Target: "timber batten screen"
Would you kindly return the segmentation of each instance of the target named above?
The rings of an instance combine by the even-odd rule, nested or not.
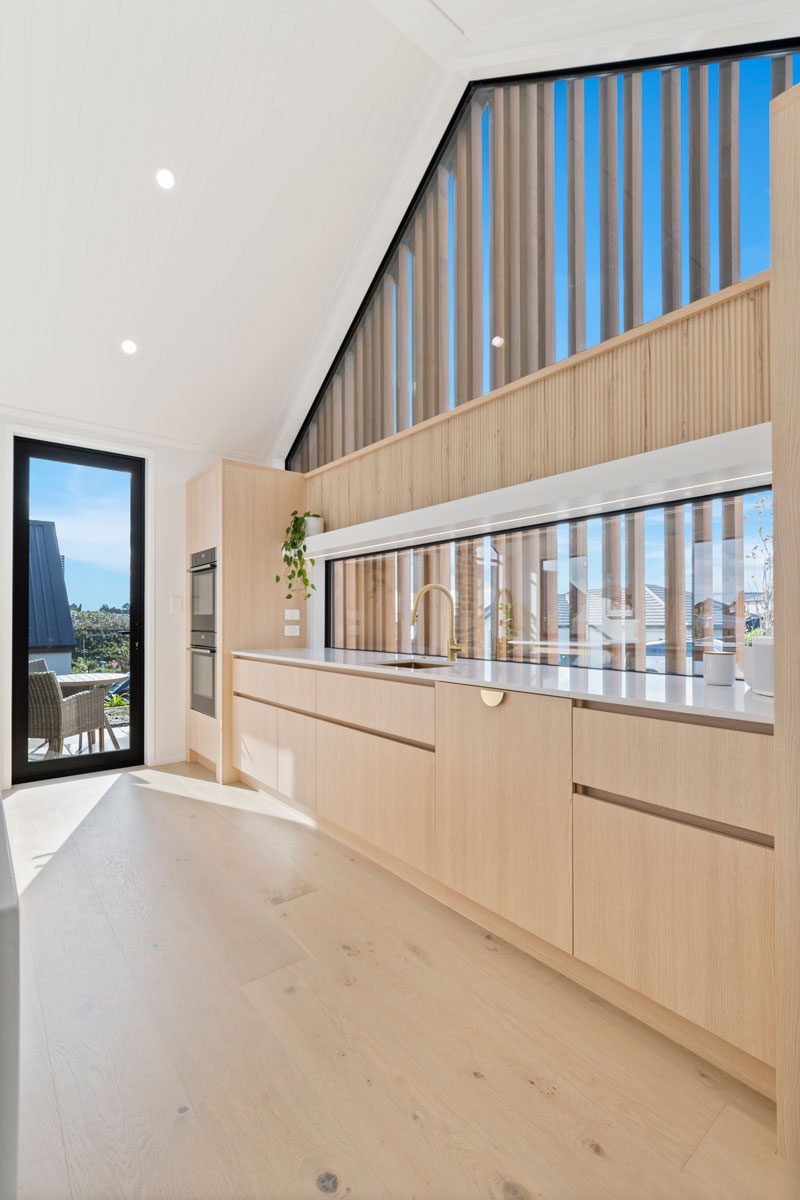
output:
[[[765,151],[769,99],[792,84],[795,47],[782,44],[654,64],[471,87],[331,369],[286,462],[290,470],[311,471],[598,343],[768,267],[768,177]]]

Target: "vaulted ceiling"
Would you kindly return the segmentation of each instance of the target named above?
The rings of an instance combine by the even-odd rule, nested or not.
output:
[[[796,35],[795,3],[778,0],[733,5],[717,0],[606,0],[547,0],[136,0],[6,0],[0,15],[0,305],[0,411],[68,417],[103,431],[170,439],[232,454],[274,461],[284,456],[468,79],[541,70]],[[153,176],[162,165],[175,171],[175,189],[162,192]],[[125,356],[119,346],[128,337],[137,343],[137,354]]]

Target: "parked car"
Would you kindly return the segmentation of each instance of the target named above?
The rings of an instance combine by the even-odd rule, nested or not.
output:
[[[128,703],[130,699],[130,676],[128,675],[122,680],[113,685],[109,690],[107,694],[107,699],[118,696],[124,698]]]

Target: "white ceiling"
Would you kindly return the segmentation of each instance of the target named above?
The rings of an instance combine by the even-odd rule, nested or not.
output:
[[[716,0],[607,0],[440,0],[88,0],[4,0],[0,19],[0,410],[44,415],[271,461],[285,454],[468,78],[572,65],[797,34],[795,1],[767,0],[735,6]],[[154,171],[164,164],[176,171],[177,187],[167,194],[155,186]],[[140,351],[128,358],[118,348],[125,337],[137,341]]]

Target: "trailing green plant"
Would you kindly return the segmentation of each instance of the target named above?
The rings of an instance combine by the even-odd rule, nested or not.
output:
[[[296,509],[291,513],[291,518],[281,550],[284,567],[283,577],[279,574],[275,575],[277,584],[284,578],[287,588],[286,600],[293,599],[296,591],[302,593],[302,598],[308,600],[312,591],[317,589],[309,579],[307,566],[315,566],[314,558],[306,559],[306,522],[308,518],[319,516],[308,511],[301,515]]]

